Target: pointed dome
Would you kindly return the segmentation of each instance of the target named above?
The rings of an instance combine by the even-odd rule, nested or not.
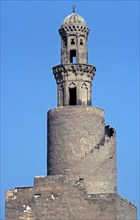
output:
[[[69,25],[78,24],[84,26],[86,26],[86,23],[84,19],[79,15],[75,13],[71,13],[73,14],[68,15],[64,20],[62,24],[63,25]]]

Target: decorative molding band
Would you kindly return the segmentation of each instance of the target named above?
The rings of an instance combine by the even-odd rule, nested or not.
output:
[[[59,32],[61,36],[72,33],[72,34],[76,33],[77,35],[77,31],[80,32],[81,36],[83,33],[84,35],[88,35],[88,34],[90,30],[90,29],[85,26],[75,25],[71,25],[67,26],[67,24],[65,27],[63,24],[59,30]]]
[[[95,75],[96,69],[94,66],[85,64],[63,64],[56,66],[51,69],[53,69],[53,73],[57,79],[58,75],[64,76],[65,74],[65,76],[71,74],[71,72],[75,74],[76,75],[88,75],[92,77]]]

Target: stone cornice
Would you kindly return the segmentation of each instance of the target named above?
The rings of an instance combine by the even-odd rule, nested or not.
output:
[[[66,26],[62,25],[59,30],[59,34],[62,36],[64,36],[68,34],[77,34],[77,33],[81,35],[88,35],[88,34],[90,30],[88,27],[84,26],[82,26],[78,24],[79,25],[64,25]]]
[[[94,75],[92,74],[96,75],[95,74],[96,69],[95,66],[86,64],[61,64],[52,68],[53,69],[53,73],[56,74],[62,73],[63,72],[65,74],[69,72],[72,72],[76,74],[90,74]]]
[[[93,65],[83,64],[62,64],[57,66],[56,66],[51,69],[53,69],[53,73],[55,77],[55,79],[57,79],[61,77],[69,76],[72,72],[73,73],[76,75],[85,75],[89,77],[91,77],[91,80],[95,74],[96,69]]]

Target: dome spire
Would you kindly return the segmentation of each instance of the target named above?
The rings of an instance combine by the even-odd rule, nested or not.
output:
[[[75,5],[73,5],[72,8],[72,12],[75,13]]]

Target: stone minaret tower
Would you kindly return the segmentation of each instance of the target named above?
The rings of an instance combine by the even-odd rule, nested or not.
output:
[[[63,174],[75,179],[83,179],[87,193],[106,193],[104,192],[112,193],[116,192],[116,139],[115,130],[104,124],[104,111],[101,109],[91,107],[92,81],[95,74],[95,67],[88,64],[88,51],[87,44],[89,29],[86,25],[86,23],[82,17],[73,12],[72,14],[65,18],[59,30],[61,38],[61,64],[53,68],[53,71],[57,84],[58,108],[49,111],[48,116],[48,175],[52,175]]]
[[[91,106],[92,98],[92,81],[96,70],[94,66],[88,64],[88,49],[87,45],[89,30],[84,19],[74,12],[65,18],[59,30],[61,38],[61,64],[57,66],[53,67],[53,73],[55,77],[57,85],[57,95],[58,99],[57,103],[58,107],[48,112],[48,147],[47,162],[48,176],[40,176],[34,178],[34,187],[19,187],[12,190],[7,190],[6,195],[6,220],[17,220],[21,219],[26,220],[73,220],[71,219],[80,220],[136,220],[136,207],[128,201],[124,199],[117,194],[116,168],[116,134],[115,129],[105,124],[104,115],[104,110]]]
[[[58,102],[58,106],[83,105],[87,106],[91,106],[91,94],[92,80],[95,73],[95,67],[88,64],[88,52],[87,43],[89,31],[83,18],[74,13],[67,17],[66,17],[59,31],[61,38],[61,65],[54,67],[53,70],[57,83]]]

